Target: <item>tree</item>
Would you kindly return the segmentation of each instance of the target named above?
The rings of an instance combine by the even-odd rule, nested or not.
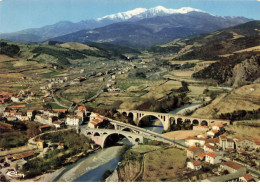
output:
[[[27,136],[29,137],[33,137],[40,134],[40,132],[37,126],[33,123],[29,123],[27,126]]]

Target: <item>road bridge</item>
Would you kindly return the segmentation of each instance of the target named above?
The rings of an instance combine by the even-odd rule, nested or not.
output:
[[[89,138],[91,138],[95,143],[99,145],[103,148],[107,145],[107,141],[114,135],[118,136],[122,136],[126,138],[132,145],[136,145],[140,143],[143,143],[143,136],[135,133],[118,130],[108,129],[89,129],[89,128],[83,131],[82,130],[82,134]]]
[[[140,121],[144,118],[150,116],[152,116],[158,118],[162,123],[165,131],[166,130],[170,127],[171,124],[175,124],[179,123],[186,122],[190,123],[194,125],[205,125],[209,126],[214,123],[224,123],[229,125],[231,121],[227,120],[214,119],[202,118],[188,116],[184,116],[175,114],[164,113],[154,112],[144,111],[134,110],[130,110],[118,109],[117,111],[124,115],[125,115],[132,118],[136,125],[140,125]]]

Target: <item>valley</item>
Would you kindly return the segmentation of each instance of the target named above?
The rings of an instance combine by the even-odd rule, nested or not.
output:
[[[70,182],[74,181],[163,182],[187,182],[216,181],[222,177],[228,181],[241,181],[250,174],[251,181],[259,181],[260,177],[259,153],[260,93],[260,22],[242,17],[225,17],[215,16],[200,10],[191,8],[169,9],[160,6],[149,9],[137,9],[77,23],[63,22],[41,28],[24,30],[16,33],[1,34],[0,53],[0,181],[22,182],[41,181]],[[234,165],[238,168],[234,171],[230,170]]]

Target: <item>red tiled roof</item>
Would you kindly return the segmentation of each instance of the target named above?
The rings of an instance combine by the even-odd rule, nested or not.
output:
[[[207,139],[205,140],[207,144],[208,143],[215,143],[213,144],[219,143],[219,138],[210,138],[212,139]]]
[[[237,169],[241,168],[241,165],[238,164],[232,161],[226,161],[228,162],[221,163],[221,165],[225,165],[237,170]]]
[[[54,112],[59,112],[66,113],[67,111],[67,109],[53,109]]]
[[[201,163],[200,161],[192,161],[192,162],[194,166],[198,166],[202,164]]]
[[[70,119],[80,119],[82,117],[78,116],[69,116]]]
[[[48,128],[52,126],[49,125],[44,125],[39,127],[40,129],[44,128]]]
[[[206,145],[205,143],[205,146],[211,149],[215,149],[215,147],[207,143]]]
[[[243,176],[247,182],[248,181],[255,179],[254,178],[251,174],[246,174]]]
[[[27,106],[25,105],[16,105],[12,106],[12,108],[23,108]]]
[[[205,153],[203,152],[199,152],[197,155],[201,157],[205,157]]]
[[[211,130],[211,132],[213,132],[215,134],[219,132],[218,130]]]
[[[33,112],[35,110],[27,110],[27,112]]]
[[[198,149],[199,149],[199,148],[195,146],[192,146],[187,149],[188,150],[192,152],[193,152]]]
[[[86,110],[86,107],[82,106],[80,106],[79,105],[78,110]]]
[[[227,140],[227,137],[225,136],[220,136],[218,137],[222,140]]]
[[[254,139],[254,141],[256,145],[260,145],[260,138],[256,139]]]
[[[213,158],[214,158],[219,155],[213,152],[210,152],[205,155],[212,157]]]

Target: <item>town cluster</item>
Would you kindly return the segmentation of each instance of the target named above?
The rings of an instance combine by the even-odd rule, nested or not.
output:
[[[210,179],[210,181],[235,181],[246,182],[257,181],[257,176],[259,176],[254,173],[259,173],[260,165],[260,158],[259,154],[260,148],[260,139],[244,138],[233,137],[224,135],[225,131],[225,124],[219,123],[215,123],[209,126],[198,126],[194,129],[200,130],[205,132],[194,137],[188,137],[185,141],[185,145],[189,147],[187,150],[187,167],[184,171],[184,174],[188,174],[195,171],[199,174],[201,179],[198,179],[197,176],[193,176],[194,180]],[[205,171],[206,168],[210,169],[211,174],[207,174]]]

